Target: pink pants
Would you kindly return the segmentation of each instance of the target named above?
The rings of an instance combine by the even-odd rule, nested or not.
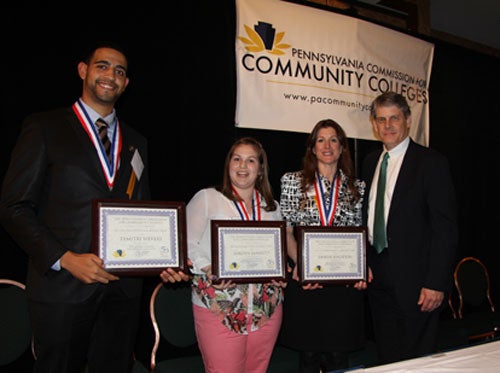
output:
[[[265,373],[267,369],[282,322],[282,305],[278,306],[272,316],[265,325],[256,331],[250,331],[251,318],[249,318],[248,329],[248,335],[238,334],[226,328],[210,310],[193,305],[194,320],[198,343],[203,359],[206,373]]]

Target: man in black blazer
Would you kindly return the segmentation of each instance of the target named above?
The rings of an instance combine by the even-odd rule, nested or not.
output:
[[[413,142],[409,136],[411,117],[410,108],[404,96],[391,92],[380,94],[372,103],[370,117],[374,132],[383,141],[383,148],[367,155],[362,164],[362,179],[366,181],[370,196],[363,206],[364,224],[368,227],[369,241],[373,245],[373,224],[378,175],[383,153],[389,152],[385,198],[386,241],[379,254],[371,244],[368,250],[368,264],[374,277],[367,290],[373,325],[374,335],[380,362],[385,363],[424,355],[435,351],[439,318],[439,313],[452,283],[452,274],[458,241],[457,207],[454,188],[448,162],[442,154]]]
[[[83,83],[82,95],[71,107],[30,115],[24,121],[20,135],[12,153],[9,167],[4,179],[0,205],[1,224],[29,256],[27,291],[35,344],[36,359],[35,372],[82,372],[88,365],[88,372],[130,372],[133,361],[133,352],[140,316],[142,281],[141,277],[118,277],[106,271],[101,258],[92,253],[92,200],[97,199],[117,199],[148,200],[150,195],[147,139],[117,117],[114,105],[129,83],[127,57],[117,45],[102,44],[90,51],[78,65],[78,73]],[[111,141],[110,159],[106,154],[95,123],[101,117],[108,125],[108,136]],[[164,273],[164,281],[185,280],[187,276],[171,273],[172,277]]]

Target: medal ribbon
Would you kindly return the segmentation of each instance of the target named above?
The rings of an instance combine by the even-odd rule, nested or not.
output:
[[[260,195],[256,189],[254,189],[254,196],[252,199],[252,220],[256,220],[261,221],[261,210],[260,205],[261,207]],[[238,201],[233,201],[239,213],[242,220],[251,220],[243,200]],[[233,192],[236,196],[240,196],[233,186]]]
[[[73,105],[72,108],[89,137],[97,150],[103,172],[105,176],[108,187],[112,190],[114,183],[117,169],[118,169],[119,156],[122,145],[122,138],[118,119],[116,125],[116,129],[113,136],[111,154],[111,163],[108,159],[105,151],[96,129],[79,98]]]
[[[319,173],[318,172],[314,185],[316,193],[315,200],[318,207],[320,217],[321,225],[324,226],[332,226],[337,206],[340,182],[340,178],[336,176],[338,173],[335,174],[332,184],[330,194],[330,204],[327,209],[326,200],[323,187]]]

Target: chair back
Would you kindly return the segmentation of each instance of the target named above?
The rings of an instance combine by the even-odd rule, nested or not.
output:
[[[463,319],[467,312],[474,310],[488,310],[495,313],[495,308],[490,295],[490,280],[488,271],[485,265],[478,259],[474,257],[465,257],[457,263],[454,273],[454,280],[459,299],[458,312],[458,318]]]
[[[182,282],[173,284],[160,282],[154,289],[150,301],[150,315],[155,336],[151,356],[151,367],[152,371],[174,371],[174,367],[184,367],[184,371],[203,371],[203,365],[201,357],[199,353],[194,356],[187,356],[167,361],[158,361],[158,350],[162,339],[175,347],[189,349],[197,345],[196,333],[195,332],[191,296],[191,287],[189,282]],[[170,369],[165,368],[170,365]]]
[[[457,288],[456,290],[456,286],[453,286],[450,290],[448,295],[447,296],[447,304],[443,304],[443,309],[441,313],[441,318],[451,319],[455,320],[459,318],[458,313],[459,302]]]
[[[32,331],[28,311],[28,304],[25,289],[25,285],[17,281],[9,279],[0,279],[0,366],[4,366],[12,363],[19,359],[24,353],[30,349],[32,340]]]

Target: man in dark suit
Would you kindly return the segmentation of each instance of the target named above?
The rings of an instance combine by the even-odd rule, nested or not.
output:
[[[438,152],[415,143],[409,136],[411,117],[410,108],[404,96],[391,92],[380,94],[372,103],[370,118],[375,133],[383,143],[383,148],[367,155],[362,166],[362,179],[366,181],[370,196],[363,207],[364,224],[368,227],[370,246],[368,250],[368,264],[374,277],[367,291],[372,318],[375,341],[381,364],[428,354],[435,351],[440,310],[452,283],[452,274],[458,240],[457,208],[453,183],[447,159]],[[389,153],[384,201],[384,218],[386,239],[380,246],[380,250],[374,249],[374,237],[375,203],[380,164],[385,152]]]
[[[129,83],[127,57],[119,46],[108,44],[100,44],[86,55],[78,65],[78,73],[83,83],[82,95],[71,107],[30,115],[24,121],[20,135],[12,153],[9,167],[4,179],[0,205],[1,224],[29,256],[27,291],[35,344],[36,359],[35,372],[82,372],[87,365],[89,372],[130,372],[133,361],[133,352],[140,316],[142,281],[141,277],[118,277],[106,271],[101,257],[92,253],[92,200],[97,199],[119,199],[146,200],[150,198],[147,139],[118,118],[114,106]],[[101,140],[96,123],[97,118],[103,120],[108,124],[107,133],[110,144],[109,157]],[[173,282],[187,279],[183,273],[163,272],[164,280]]]

